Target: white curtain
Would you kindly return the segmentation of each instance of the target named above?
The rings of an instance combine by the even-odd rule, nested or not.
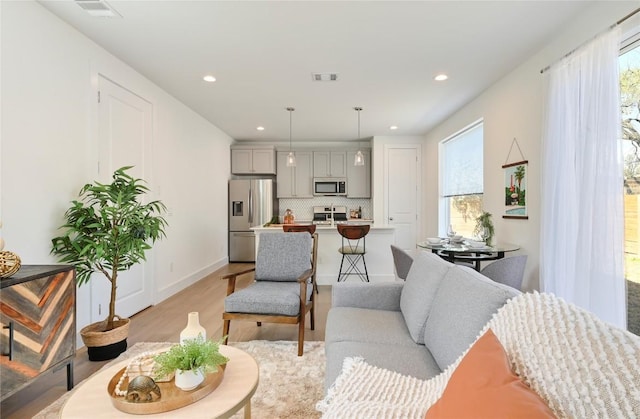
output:
[[[542,291],[553,293],[594,313],[603,320],[626,329],[626,299],[623,266],[623,223],[623,165],[620,139],[621,123],[618,60],[620,44],[620,28],[614,28],[598,37],[550,68],[546,74],[548,86],[542,156],[541,249],[540,273]]]

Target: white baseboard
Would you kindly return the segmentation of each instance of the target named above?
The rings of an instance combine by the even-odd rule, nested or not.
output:
[[[166,286],[161,289],[156,290],[154,305],[161,302],[189,286],[226,265],[229,258],[225,257],[192,273],[181,278]]]

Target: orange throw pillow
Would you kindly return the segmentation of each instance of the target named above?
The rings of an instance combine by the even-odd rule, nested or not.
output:
[[[509,361],[503,347],[490,328],[472,347],[462,360],[452,375],[441,398],[427,411],[425,419],[444,418],[556,418],[553,413],[543,400],[516,375],[511,369]]]

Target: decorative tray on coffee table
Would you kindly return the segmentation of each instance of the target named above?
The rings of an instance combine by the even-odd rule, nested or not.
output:
[[[217,367],[218,371],[207,375],[204,381],[196,389],[189,391],[184,391],[175,386],[174,379],[167,382],[158,382],[157,384],[161,391],[161,395],[160,399],[154,402],[130,402],[123,396],[119,396],[115,395],[115,389],[126,368],[123,368],[114,375],[108,383],[107,390],[113,405],[117,409],[126,413],[137,414],[149,414],[160,413],[180,408],[193,403],[207,396],[219,386],[223,379],[225,365]],[[128,376],[121,384],[121,389],[126,389],[129,383]]]

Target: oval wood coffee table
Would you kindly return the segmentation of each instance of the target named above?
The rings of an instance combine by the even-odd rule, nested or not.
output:
[[[220,345],[220,352],[229,358],[221,384],[210,394],[197,402],[178,409],[156,414],[140,415],[133,415],[122,412],[114,407],[107,392],[107,386],[111,378],[121,369],[125,367],[130,360],[124,360],[96,373],[79,386],[67,401],[60,411],[60,418],[89,418],[93,419],[121,417],[152,418],[200,418],[204,417],[217,418],[228,418],[244,407],[244,418],[251,418],[251,398],[255,393],[259,379],[259,371],[257,363],[251,355],[239,349],[230,346]]]

